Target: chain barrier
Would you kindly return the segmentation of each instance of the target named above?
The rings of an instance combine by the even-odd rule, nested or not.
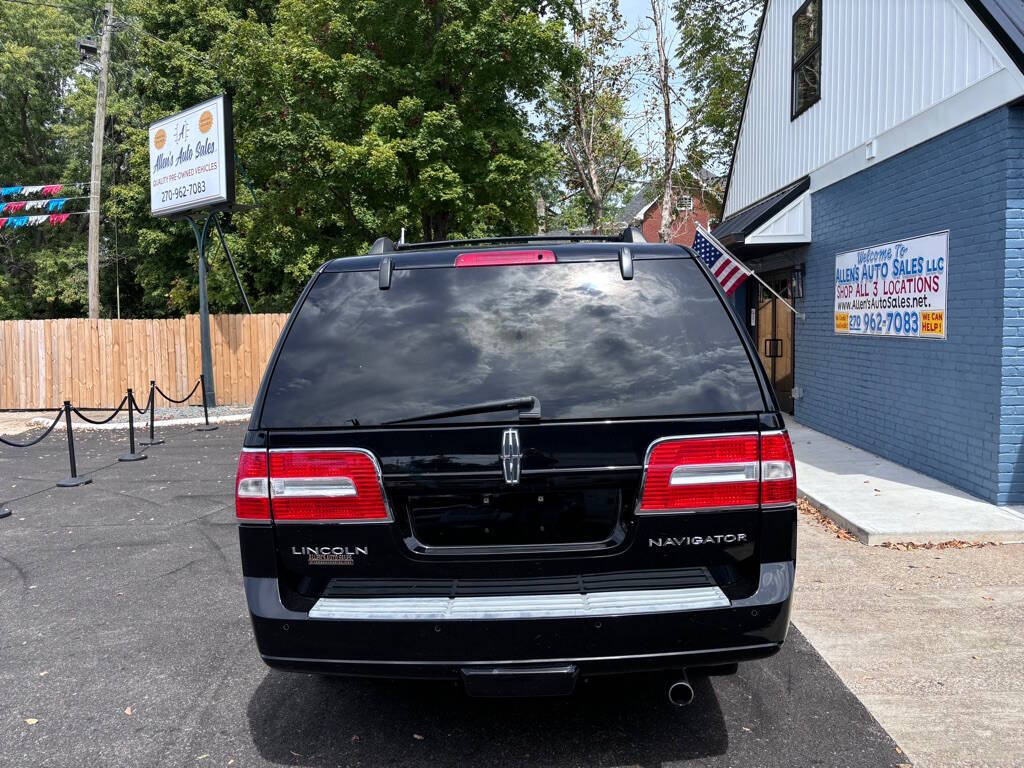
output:
[[[203,378],[201,376],[191,391],[183,399],[176,399],[172,398],[165,393],[159,387],[154,385],[157,393],[161,395],[166,400],[172,403],[179,404],[183,403],[190,399],[203,382]]]
[[[106,418],[99,420],[92,419],[84,415],[81,410],[72,406],[71,411],[82,420],[95,425],[100,425],[108,423],[122,411],[128,400],[128,395],[126,394],[120,403],[112,413]]]
[[[212,431],[218,427],[209,423],[205,378],[201,375],[189,394],[180,399],[171,398],[157,386],[155,380],[150,380],[149,394],[145,404],[140,408],[132,389],[128,388],[119,405],[106,418],[94,419],[87,416],[82,411],[102,411],[108,409],[98,408],[76,408],[66,400],[44,432],[35,438],[25,442],[13,441],[0,435],[0,444],[18,448],[29,448],[41,442],[53,433],[62,418],[65,420],[69,455],[70,476],[56,483],[57,487],[71,487],[92,483],[92,478],[78,475],[73,433],[72,414],[89,424],[100,425],[110,423],[127,405],[129,440],[129,452],[119,457],[118,461],[137,461],[149,458],[144,452],[136,451],[134,414],[148,415],[149,441],[139,441],[142,446],[163,444],[163,440],[157,440],[154,435],[156,394],[160,394],[166,400],[175,404],[186,403],[198,389],[202,389],[202,404],[205,423],[195,431]],[[10,509],[4,506],[0,512],[0,518],[9,516]],[[27,409],[13,409],[22,411]]]
[[[151,386],[149,397],[146,402],[141,408],[136,407],[137,403],[132,396],[133,407],[135,407],[135,412],[141,415],[145,415],[149,409],[154,399],[154,394]],[[133,390],[129,389],[130,393]]]

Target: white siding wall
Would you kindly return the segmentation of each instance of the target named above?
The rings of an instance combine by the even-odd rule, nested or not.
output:
[[[821,167],[955,95],[968,90],[1012,66],[1004,52],[962,0],[822,0],[822,99],[792,122],[790,118],[790,101],[792,16],[804,0],[770,0],[739,137],[725,209],[727,216]],[[1005,104],[1021,93],[1019,73],[1013,68],[1016,91],[1007,90]],[[961,113],[963,123],[990,108],[991,95],[977,114]],[[949,128],[936,121],[936,133]]]

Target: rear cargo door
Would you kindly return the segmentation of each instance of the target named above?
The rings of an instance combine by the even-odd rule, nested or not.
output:
[[[364,449],[376,457],[400,546],[414,553],[446,553],[471,557],[513,549],[601,554],[620,545],[637,500],[645,454],[652,442],[668,435],[756,429],[756,414],[766,408],[752,364],[730,314],[700,268],[688,258],[637,259],[633,280],[623,280],[617,261],[551,261],[537,264],[397,269],[389,290],[380,290],[377,272],[337,272],[320,274],[295,320],[268,382],[261,421],[276,449],[347,447]],[[296,535],[284,532],[278,539],[291,551]]]

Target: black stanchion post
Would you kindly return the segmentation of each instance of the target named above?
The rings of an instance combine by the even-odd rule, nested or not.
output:
[[[157,440],[154,435],[155,403],[156,391],[155,380],[150,381],[149,437],[147,441],[140,441],[140,445],[147,446],[159,445],[165,442],[163,439]]]
[[[77,474],[77,469],[72,424],[70,400],[64,402],[64,411],[66,423],[68,449],[69,453],[70,477],[57,482],[57,487],[73,487],[91,483],[92,479],[88,477],[79,477]]]
[[[144,453],[137,453],[135,449],[134,418],[135,402],[132,389],[128,387],[127,392],[127,400],[129,423],[130,451],[118,458],[118,461],[123,462],[143,460],[149,457]]]
[[[207,388],[204,374],[200,374],[200,388],[202,392],[202,402],[204,414],[204,425],[196,428],[196,431],[212,431],[217,429],[217,426],[209,424],[207,397]]]

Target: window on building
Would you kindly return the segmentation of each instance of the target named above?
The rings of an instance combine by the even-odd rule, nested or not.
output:
[[[793,17],[792,58],[792,105],[791,116],[793,120],[821,99],[821,0],[806,0]]]

